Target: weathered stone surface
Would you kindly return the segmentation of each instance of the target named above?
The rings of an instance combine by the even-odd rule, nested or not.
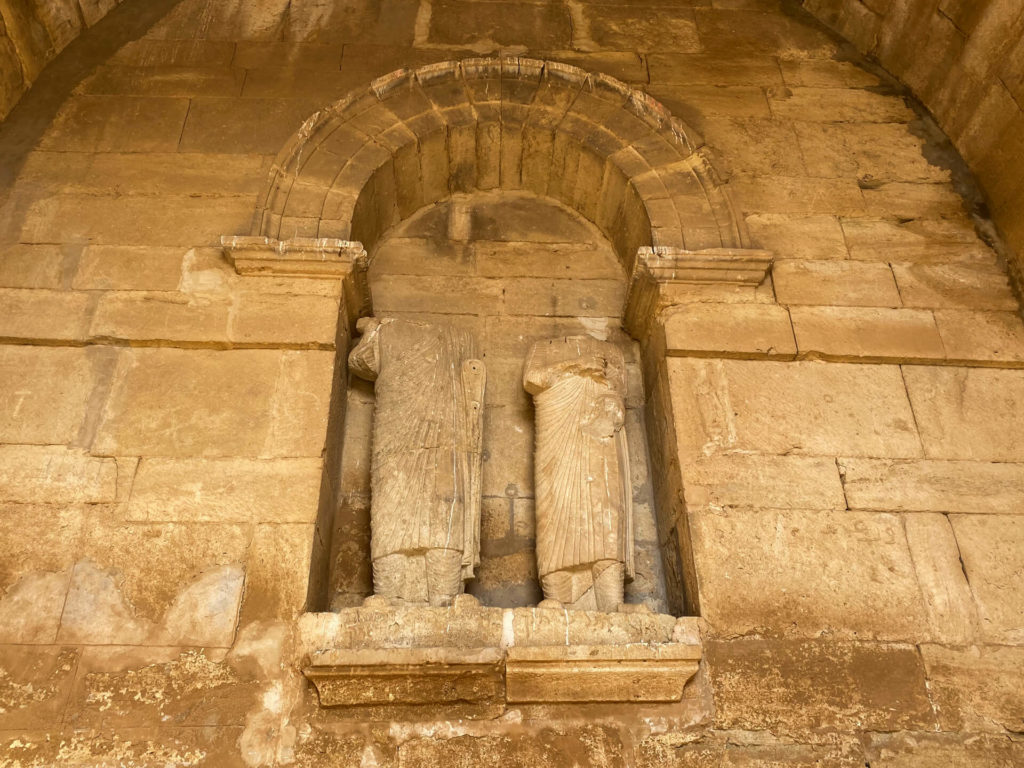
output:
[[[993,251],[979,240],[969,222],[956,218],[945,219],[926,215],[923,210],[905,220],[844,218],[842,226],[851,259],[874,260],[901,263],[893,268],[900,286],[907,282],[905,268],[908,263],[921,264],[966,263],[969,270],[975,265],[983,267],[981,274],[988,274],[996,266]],[[914,306],[915,291],[912,286],[907,306]],[[890,210],[880,215],[894,216],[895,212]],[[914,185],[920,187],[930,189],[931,185]]]
[[[780,214],[754,214],[746,217],[746,223],[756,244],[777,254],[777,265],[784,259],[804,259],[808,260],[843,259],[848,256],[841,226],[835,217],[823,215],[813,216],[800,216]]]
[[[931,695],[935,701],[941,728],[947,731],[987,731],[1004,729],[1019,733],[1024,705],[1024,648],[1004,646],[977,646],[966,648],[951,648],[938,645],[922,645],[921,649],[929,681]]]
[[[2,645],[0,651],[0,729],[12,731],[46,730],[62,718],[65,706],[70,695],[80,654],[79,650],[69,647],[41,647]]]
[[[784,308],[771,305],[749,304],[696,304],[688,306],[670,309],[664,316],[665,345],[667,354],[717,353],[721,356],[741,355],[781,357],[795,356],[796,350],[789,314]]]
[[[797,345],[801,353],[824,355],[834,359],[894,359],[898,361],[941,360],[945,359],[945,349],[935,318],[931,312],[926,310],[870,308],[866,307],[792,307],[790,311]]]
[[[688,461],[683,464],[683,481],[687,508],[718,510],[734,508],[846,509],[846,502],[836,462],[830,458],[729,454]]]
[[[668,360],[674,420],[680,455],[686,457],[732,450],[748,450],[780,454],[803,453],[826,455],[856,455],[898,457],[917,457],[922,452],[899,369],[891,366],[828,364],[809,362],[731,361],[698,361],[673,358]]]
[[[0,287],[11,288],[56,289],[60,287],[64,256],[57,245],[16,245],[5,249],[4,256],[0,263]]]
[[[76,289],[102,289],[168,291],[176,290],[181,279],[182,263],[185,252],[179,248],[150,248],[142,246],[86,246],[79,261],[73,284]]]
[[[142,349],[123,353],[114,376],[113,388],[94,445],[95,450],[112,453],[175,457],[260,456],[318,456],[322,450],[330,388],[330,352],[229,351],[217,352],[204,350]],[[313,362],[317,374],[301,381],[290,378],[288,360]]]
[[[67,151],[104,152],[116,151],[153,152],[172,152],[176,150],[186,115],[189,111],[189,100],[184,98],[150,98],[140,99],[124,96],[80,95],[68,100],[41,141],[40,148]]]
[[[54,446],[4,445],[0,447],[0,500],[21,503],[96,503],[113,502],[117,496],[118,464],[116,459],[89,456],[80,451]]]
[[[89,295],[81,292],[17,289],[0,289],[0,298],[6,310],[0,323],[0,337],[47,342],[80,340],[84,338],[91,311]]]
[[[25,645],[54,643],[56,637],[68,589],[68,575],[66,571],[57,573],[29,572],[8,588],[0,598],[0,643]]]
[[[901,298],[891,271],[888,265],[845,261],[799,261],[786,258],[774,261],[772,275],[778,301],[782,304],[795,305],[894,307],[901,307]]]
[[[1020,588],[1020,575],[1024,560],[1024,520],[1016,515],[951,515],[950,519],[957,541],[964,570],[977,604],[981,620],[981,636],[991,643],[1020,644],[1024,634],[1024,592]]]
[[[304,610],[309,580],[311,552],[315,536],[313,524],[261,524],[256,527],[246,559],[246,587],[239,619],[239,624],[268,619],[292,619]]]
[[[841,458],[839,462],[845,494],[851,509],[886,511],[922,511],[978,513],[1010,513],[1020,509],[1024,501],[1024,464],[970,461],[897,461],[856,458]]]
[[[929,621],[930,634],[936,641],[964,645],[975,640],[979,623],[971,592],[965,576],[959,550],[950,522],[944,514],[905,514],[903,518],[906,535]]]
[[[794,633],[815,637],[822,629],[837,635],[860,639],[911,640],[927,633],[926,614],[902,523],[898,515],[794,510],[706,510],[690,512],[690,526],[694,539],[694,555],[701,588],[702,614],[719,633],[758,634]]]
[[[870,123],[884,123],[907,122],[913,119],[913,113],[900,98],[863,90],[852,90],[825,88],[796,87],[768,89],[772,111],[776,116],[793,120],[829,122],[836,121]]]
[[[828,640],[744,639],[705,642],[705,651],[717,709],[717,721],[721,727],[749,730],[770,729],[777,733],[791,733],[824,727],[866,728],[872,730],[931,730],[935,721],[927,694],[924,665],[915,647],[903,645],[845,643]]]
[[[865,756],[871,765],[886,768],[940,768],[951,765],[962,765],[980,768],[1000,768],[1018,763],[1024,756],[1024,751],[1018,742],[1002,735],[998,736],[967,734],[896,733],[892,734],[872,734],[865,749]]]
[[[904,371],[907,389],[927,457],[941,459],[960,459],[986,461],[1019,461],[1024,459],[1024,442],[1019,438],[1024,432],[1024,411],[1020,408],[1024,399],[1024,371],[907,366]]]
[[[832,178],[851,177],[879,180],[889,180],[924,183],[948,181],[950,176],[949,170],[930,163],[924,153],[924,141],[905,124],[892,122],[874,123],[817,123],[799,121],[795,125],[808,175]],[[864,92],[832,90],[833,94],[841,93],[844,100],[851,94]]]
[[[947,310],[936,310],[934,315],[946,353],[951,360],[990,361],[1024,363],[1024,322],[1018,312],[982,312]]]
[[[949,309],[995,310],[1013,311],[1017,309],[1017,303],[1011,291],[1005,272],[999,269],[985,268],[981,265],[902,263],[896,263],[891,266],[899,288],[899,293],[904,306]]]

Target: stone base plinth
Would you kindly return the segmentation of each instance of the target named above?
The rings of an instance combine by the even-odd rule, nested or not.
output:
[[[680,701],[687,681],[696,673],[702,652],[696,620],[649,613],[606,613],[536,609],[505,609],[463,605],[450,608],[413,607],[355,608],[329,614],[307,614],[300,620],[300,637],[307,660],[304,675],[316,686],[322,707],[354,707],[411,705],[489,705],[509,703],[662,702]]]

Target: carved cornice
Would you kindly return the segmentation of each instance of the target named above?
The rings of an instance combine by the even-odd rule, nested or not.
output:
[[[679,284],[737,286],[757,287],[767,278],[774,257],[770,251],[751,249],[723,248],[694,251],[668,247],[643,247],[638,250],[628,289],[624,314],[624,326],[635,338],[642,339],[647,335],[652,321],[664,308],[661,293],[661,286]]]
[[[368,259],[366,251],[360,242],[325,238],[298,238],[282,241],[260,236],[226,236],[221,238],[222,247],[226,258],[240,275],[331,280],[341,279],[343,286],[343,307],[350,329],[354,329],[355,320],[370,312],[371,300],[367,277]]]

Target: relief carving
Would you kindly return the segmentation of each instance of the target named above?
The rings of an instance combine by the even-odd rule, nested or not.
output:
[[[449,605],[479,564],[482,429],[485,367],[475,356],[474,338],[467,332],[447,326],[392,319],[363,318],[357,326],[363,337],[348,356],[351,372],[375,383],[376,400],[372,444],[371,491],[371,548],[374,594],[395,602]]]
[[[624,425],[626,384],[624,357],[616,346],[583,335],[536,342],[529,352],[524,369],[524,387],[534,398],[536,413],[535,476],[537,567],[545,599],[540,607],[565,607],[578,610],[623,611],[624,579],[634,577],[632,507],[629,461]]]

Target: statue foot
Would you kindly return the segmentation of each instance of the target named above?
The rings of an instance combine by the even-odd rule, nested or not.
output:
[[[646,604],[642,603],[634,604],[620,603],[617,609],[618,612],[632,614],[649,614],[653,612]]]
[[[564,604],[557,600],[551,598],[547,598],[538,603],[537,607],[543,609],[564,610]]]

